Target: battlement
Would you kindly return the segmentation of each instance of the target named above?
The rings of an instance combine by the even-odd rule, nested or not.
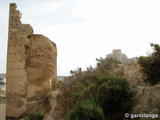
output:
[[[17,6],[16,3],[10,3],[10,8],[15,8],[16,10]]]
[[[113,54],[121,54],[121,49],[114,49],[113,52]]]
[[[22,14],[21,14],[19,10],[15,10],[17,9],[17,7],[16,3],[10,3],[10,15],[14,16],[18,16],[17,15],[21,17]],[[11,15],[11,13],[12,13],[12,14]],[[13,15],[13,13],[14,13],[14,14]],[[17,13],[17,14],[16,15],[16,13]]]

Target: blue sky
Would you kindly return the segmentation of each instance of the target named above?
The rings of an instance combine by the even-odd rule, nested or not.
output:
[[[113,49],[121,49],[128,57],[132,57],[144,55],[151,50],[149,43],[160,43],[160,1],[158,0],[103,0],[38,0],[0,0],[0,12],[1,16],[0,23],[0,34],[1,32],[0,41],[0,63],[1,61],[0,73],[5,72],[6,70],[7,36],[8,38],[8,20],[9,2],[16,2],[19,10],[22,12],[22,22],[27,24],[29,23],[34,28],[34,32],[39,34],[43,34],[48,37],[57,44],[58,52],[58,75],[68,75],[70,70],[76,69],[77,67],[81,67],[84,69],[88,66],[92,65],[94,66],[96,62],[95,58],[103,57],[112,52]]]

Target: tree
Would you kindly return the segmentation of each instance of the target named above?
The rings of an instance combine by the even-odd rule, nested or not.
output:
[[[155,83],[160,82],[160,46],[157,44],[151,44],[151,46],[153,49],[153,53],[150,55],[146,57],[141,56],[138,61],[139,61],[140,64],[143,68],[143,72],[147,75],[147,79],[145,79],[145,81],[150,83],[153,84],[157,84]]]
[[[103,111],[99,106],[95,106],[97,105],[92,101],[88,100],[84,100],[80,102],[78,102],[76,103],[71,111],[69,112],[67,117],[66,120],[105,120],[104,116]]]

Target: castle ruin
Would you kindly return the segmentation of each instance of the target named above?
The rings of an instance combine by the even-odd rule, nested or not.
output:
[[[56,84],[57,78],[57,53],[56,44],[52,42],[46,37],[42,35],[38,34],[33,34],[33,28],[28,24],[23,24],[21,23],[21,19],[22,15],[20,11],[16,9],[17,7],[18,6],[14,3],[10,3],[9,24],[8,42],[7,63],[7,72],[6,76],[7,80],[7,87],[6,92],[7,100],[6,111],[7,117],[17,117],[25,113],[29,108],[29,99],[33,98],[36,94],[36,93],[41,91],[45,89],[49,90],[54,89]]]
[[[123,54],[121,51],[121,49],[114,49],[111,54],[109,54],[108,53],[107,58],[111,58],[124,64],[129,63],[136,61],[136,58],[131,58],[131,59],[126,56],[126,54]]]

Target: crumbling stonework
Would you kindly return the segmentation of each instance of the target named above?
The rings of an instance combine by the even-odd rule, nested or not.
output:
[[[41,35],[33,35],[28,38],[30,42],[31,43],[27,46],[32,49],[28,49],[28,55],[26,60],[27,72],[27,79],[28,81],[27,94],[26,94],[28,98],[30,98],[34,96],[38,89],[38,91],[43,90],[44,87],[46,89],[55,88],[55,84],[57,79],[56,65],[57,65],[56,60],[56,56],[57,52],[56,49],[56,45],[50,41],[45,36]]]
[[[28,24],[22,24],[20,18],[21,20],[21,15],[20,11],[16,10],[17,7],[15,3],[11,3],[10,6],[9,27],[8,45],[7,64],[7,98],[7,108],[6,106],[7,117],[17,117],[21,115],[27,111],[28,107],[28,99],[29,99],[35,96],[37,92],[39,92],[44,89],[48,89],[49,90],[54,89],[56,84],[57,78],[57,51],[55,43],[51,42],[48,38],[42,35],[39,35],[33,34],[33,30],[31,26]]]
[[[64,120],[65,116],[67,111],[65,110],[66,100],[64,96],[64,93],[60,90],[56,90],[51,92],[50,104],[51,108],[49,112],[44,115],[44,120]]]
[[[135,96],[137,103],[133,110],[134,113],[145,113],[143,112],[150,113],[159,114],[160,111],[159,106],[160,108],[159,102],[160,104],[160,98],[159,94],[160,90],[160,84],[159,84],[152,86],[145,84],[147,85],[141,86],[136,86],[134,89],[136,93],[136,98]]]
[[[121,50],[119,49],[115,49],[115,51],[114,49],[112,53],[107,55],[108,58],[113,58],[115,60],[120,62],[124,64],[133,62],[137,59],[135,58],[129,59],[125,54],[121,53]]]
[[[137,60],[136,62],[129,64],[125,66],[124,67],[124,76],[128,79],[131,86],[132,87],[139,85],[144,85],[145,82],[143,81],[146,79],[146,75],[143,73],[142,68],[138,62]]]

